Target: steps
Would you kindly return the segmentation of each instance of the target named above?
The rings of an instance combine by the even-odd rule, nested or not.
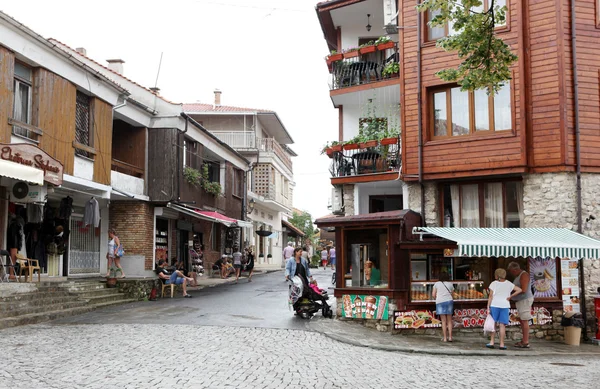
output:
[[[28,324],[32,324],[85,313],[100,308],[137,301],[133,299],[128,299],[116,289],[107,289],[104,282],[94,281],[77,280],[64,282],[44,282],[37,284],[37,290],[32,292],[20,293],[0,298],[0,329]]]

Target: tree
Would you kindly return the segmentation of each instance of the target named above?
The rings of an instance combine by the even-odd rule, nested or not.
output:
[[[496,25],[505,23],[506,17],[506,6],[501,7],[495,4],[495,0],[488,0],[489,9],[484,9],[482,0],[425,0],[417,7],[420,12],[428,11],[434,16],[430,22],[431,27],[444,26],[448,23],[453,26],[454,33],[437,41],[436,45],[448,52],[457,51],[458,57],[463,61],[456,69],[445,69],[436,73],[438,77],[445,81],[458,83],[463,90],[487,89],[488,93],[497,93],[507,80],[511,79],[510,67],[518,58],[503,40],[495,36],[494,29]]]
[[[306,237],[312,238],[314,234],[314,227],[312,218],[311,214],[305,211],[300,212],[294,211],[293,216],[288,221],[293,225],[299,229],[304,233]]]

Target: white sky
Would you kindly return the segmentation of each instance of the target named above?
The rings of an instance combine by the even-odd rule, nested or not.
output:
[[[158,83],[162,95],[171,101],[191,103],[195,102],[212,103],[214,88],[222,90],[222,104],[276,110],[295,142],[291,147],[300,155],[293,159],[295,180],[294,207],[309,211],[314,218],[328,214],[327,204],[331,193],[328,170],[329,159],[320,153],[323,143],[337,138],[338,118],[329,96],[327,67],[323,58],[328,52],[314,8],[318,0],[113,0],[93,1],[43,0],[22,0],[2,3],[1,10],[46,38],[54,38],[72,47],[86,47],[88,56],[104,64],[106,59],[119,58],[124,59],[124,75],[145,86],[154,86],[161,52],[163,57]]]

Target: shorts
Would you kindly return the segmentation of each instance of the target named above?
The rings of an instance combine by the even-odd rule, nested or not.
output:
[[[241,269],[242,265],[240,264],[233,264],[234,269]]]
[[[516,308],[518,312],[520,320],[532,320],[531,309],[533,302],[533,297],[532,297],[524,299],[515,302]]]
[[[490,313],[495,322],[507,325],[509,324],[509,308],[505,308],[491,307],[490,309]]]
[[[336,257],[331,257],[330,259],[330,263],[331,265],[335,265],[336,261]]]
[[[176,272],[175,271],[172,275],[171,273],[170,279],[165,282],[165,284],[171,284],[180,285],[184,283],[185,279],[181,277],[178,277]]]
[[[436,314],[439,315],[452,315],[453,313],[453,301],[448,301],[444,302],[438,303],[436,305]]]

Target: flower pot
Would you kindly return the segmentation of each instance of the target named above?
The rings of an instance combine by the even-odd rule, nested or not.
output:
[[[107,288],[115,288],[117,283],[117,278],[109,278],[111,277],[107,278],[106,285]]]
[[[373,147],[377,146],[377,140],[372,140],[364,143],[359,144],[359,146],[361,149]]]
[[[333,152],[337,152],[342,151],[342,145],[333,145],[335,146],[331,146],[331,148]]]
[[[346,59],[357,57],[358,57],[359,53],[358,49],[353,51],[347,52],[343,54],[343,57]]]
[[[397,143],[398,142],[398,138],[397,138],[393,137],[395,138],[385,138],[380,141],[380,144],[383,145],[393,145]]]
[[[343,147],[344,150],[354,150],[359,148],[359,145],[355,143],[351,143],[349,144],[345,144]]]
[[[369,46],[363,47],[359,49],[361,55],[364,54],[372,53],[376,51],[376,47],[373,45]]]
[[[391,42],[388,42],[377,45],[377,50],[382,51],[393,48],[394,46],[394,42],[390,41]]]
[[[327,156],[331,158],[334,152],[332,149],[333,148],[327,148],[325,151],[327,155]]]
[[[332,54],[327,57],[326,56],[326,61],[328,65],[329,65],[334,62],[342,60],[343,56],[340,52],[339,54]]]

